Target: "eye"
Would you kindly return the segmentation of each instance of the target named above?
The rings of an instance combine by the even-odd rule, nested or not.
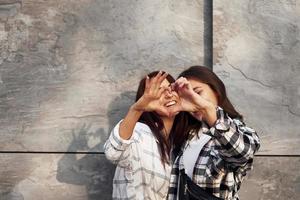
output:
[[[196,93],[200,95],[202,92],[202,90],[198,91],[195,91]]]

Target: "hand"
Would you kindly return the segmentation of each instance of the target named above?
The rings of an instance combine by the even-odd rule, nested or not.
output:
[[[168,89],[168,87],[161,87],[161,83],[164,81],[168,74],[167,73],[163,73],[160,71],[156,76],[150,79],[147,75],[145,85],[145,90],[143,96],[134,104],[132,108],[136,110],[146,112],[150,112],[154,111],[161,114],[168,116],[170,115],[168,110],[167,109],[164,105],[164,103],[161,97],[164,91]]]
[[[192,86],[189,81],[185,78],[184,77],[180,77],[173,85],[172,83],[172,89],[176,91],[178,93],[180,100],[177,106],[175,106],[172,110],[173,114],[174,113],[182,111],[190,112],[195,118],[201,121],[206,115],[208,107],[209,108],[213,106],[212,102],[209,101],[205,99],[198,94],[193,90]]]

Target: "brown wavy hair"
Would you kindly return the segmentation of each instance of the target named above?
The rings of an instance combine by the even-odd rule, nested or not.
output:
[[[210,69],[206,67],[202,66],[192,66],[181,73],[178,77],[184,77],[188,79],[191,78],[195,79],[210,86],[211,89],[215,92],[217,96],[218,104],[231,118],[238,118],[243,121],[243,116],[238,112],[236,110],[228,98],[226,93],[226,89],[224,84],[214,72]],[[200,122],[187,112],[180,112],[176,117],[171,131],[170,138],[175,152],[179,150],[181,146],[188,138],[190,131],[198,132],[202,125]]]
[[[165,137],[163,132],[164,128],[164,124],[162,120],[159,115],[155,112],[144,112],[139,119],[139,121],[148,125],[158,142],[158,145],[162,163],[163,163],[164,166],[166,162],[168,165],[170,162],[169,156],[171,148],[170,142],[168,138]],[[145,77],[140,81],[139,86],[137,92],[135,101],[136,101],[143,96],[145,89],[145,83],[146,77]],[[169,83],[171,83],[175,82],[175,80],[172,76],[168,74],[166,78],[167,79]],[[158,73],[160,71],[155,71],[148,74],[149,79],[150,78],[155,77]]]

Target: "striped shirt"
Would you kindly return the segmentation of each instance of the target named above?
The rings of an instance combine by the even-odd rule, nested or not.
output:
[[[218,107],[217,110],[217,121],[214,126],[210,128],[204,122],[198,133],[199,135],[204,134],[211,136],[211,139],[204,145],[199,154],[193,170],[192,178],[193,182],[200,186],[209,193],[226,200],[239,200],[238,193],[242,182],[248,171],[252,169],[254,153],[259,149],[260,145],[259,139],[255,131],[245,125],[246,124],[238,119],[232,119],[224,112],[222,108]],[[170,183],[170,187],[168,193],[168,200],[177,200],[179,171],[184,168],[183,155],[189,141],[187,141],[182,147],[174,161],[171,174]]]
[[[112,196],[114,200],[124,200],[126,199],[143,200],[147,199],[156,200],[166,199],[169,185],[169,180],[172,167],[165,163],[165,169],[162,163],[159,151],[158,142],[149,127],[143,123],[137,122],[134,129],[133,134],[129,140],[125,140],[120,137],[119,130],[120,121],[113,129],[109,138],[104,145],[105,154],[107,159],[117,165],[113,181],[113,194]]]

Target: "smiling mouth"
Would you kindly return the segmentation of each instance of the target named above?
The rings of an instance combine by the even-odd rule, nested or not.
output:
[[[170,107],[176,104],[176,101],[172,100],[174,101],[171,101],[165,104],[166,107]]]

